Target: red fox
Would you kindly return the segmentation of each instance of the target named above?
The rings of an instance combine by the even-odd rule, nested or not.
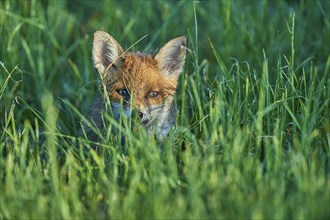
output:
[[[165,138],[175,123],[176,115],[176,110],[173,103],[179,77],[183,69],[187,50],[187,38],[183,36],[176,37],[164,45],[155,56],[147,53],[125,51],[113,37],[107,33],[102,31],[97,31],[94,35],[92,54],[94,65],[100,76],[103,88],[103,97],[94,101],[94,103],[90,109],[87,118],[98,127],[102,129],[103,123],[102,115],[105,110],[106,99],[110,100],[111,109],[114,117],[118,122],[121,111],[125,116],[130,117],[132,112],[135,111],[140,121],[145,127],[148,133],[155,133],[157,137],[161,139]]]

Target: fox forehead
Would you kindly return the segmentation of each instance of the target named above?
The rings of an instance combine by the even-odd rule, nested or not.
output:
[[[133,90],[135,87],[144,88],[148,85],[152,85],[163,80],[163,78],[160,73],[160,70],[158,70],[157,63],[151,55],[142,55],[135,53],[130,53],[124,57],[121,64],[119,68],[119,73],[122,79],[128,88],[129,89]]]

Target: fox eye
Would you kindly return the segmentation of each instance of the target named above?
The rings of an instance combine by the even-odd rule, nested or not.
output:
[[[124,97],[127,97],[128,95],[128,91],[125,89],[121,89],[117,90],[118,94]]]
[[[154,97],[153,98],[158,96],[158,92],[156,91],[152,91],[148,93],[149,98],[150,97]]]

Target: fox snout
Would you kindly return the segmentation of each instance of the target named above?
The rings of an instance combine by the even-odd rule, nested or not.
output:
[[[131,118],[132,117],[139,120],[142,124],[146,126],[150,125],[151,121],[152,121],[150,115],[144,110],[142,110],[135,108],[132,110],[132,114]]]
[[[141,123],[146,126],[150,126],[153,120],[153,118],[157,117],[157,113],[153,112],[152,109],[147,108],[149,107],[138,106],[140,105],[134,105],[133,107],[132,105],[131,116],[129,117],[133,117],[133,118],[138,120]]]
[[[131,118],[135,120],[139,120],[142,124],[147,125],[149,125],[151,122],[152,121],[151,112],[147,110],[148,109],[141,106],[143,105],[134,105],[128,101],[126,101],[126,102],[122,104],[118,103],[112,103],[112,108],[115,109],[116,109],[114,113],[116,119],[118,120],[120,116],[121,115],[117,113],[123,112],[121,113],[127,118]]]

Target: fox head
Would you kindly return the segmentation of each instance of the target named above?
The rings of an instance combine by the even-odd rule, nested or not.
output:
[[[174,95],[176,91],[178,80],[184,66],[187,48],[187,37],[181,36],[173,39],[164,45],[155,56],[148,54],[137,52],[126,52],[112,36],[105,32],[101,31],[97,31],[94,35],[93,46],[93,57],[94,65],[100,75],[102,83],[104,87],[105,96],[108,96],[114,116],[118,121],[121,110],[128,118],[134,110],[144,125],[150,133],[154,127],[164,138],[175,122],[175,110],[173,105]]]

